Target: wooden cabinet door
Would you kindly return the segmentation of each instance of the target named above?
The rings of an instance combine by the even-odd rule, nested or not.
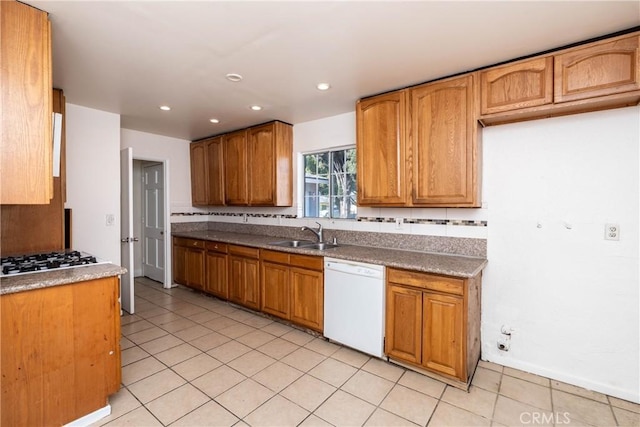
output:
[[[274,205],[275,201],[275,194],[276,182],[274,169],[276,165],[275,152],[275,131],[273,123],[252,128],[247,131],[247,154],[248,196],[248,203],[251,205]]]
[[[258,310],[260,309],[260,293],[259,270],[259,261],[256,259],[243,259],[244,289],[243,304],[250,308]]]
[[[16,1],[1,1],[0,6],[0,38],[1,42],[0,59],[2,66],[2,81],[0,99],[0,163],[0,204],[48,204],[53,196],[52,148],[52,89],[51,54],[51,29],[47,13]]]
[[[224,190],[224,158],[223,141],[222,137],[216,137],[205,141],[206,148],[207,172],[207,205],[225,205]]]
[[[208,201],[207,182],[208,184],[208,169],[206,143],[203,141],[190,144],[190,156],[191,178],[192,205],[207,205]]]
[[[406,203],[408,186],[406,179],[405,165],[408,158],[406,151],[406,141],[407,135],[406,124],[406,91],[399,91],[388,94],[378,96],[359,101],[356,107],[356,124],[357,136],[356,140],[357,172],[357,196],[359,205],[402,205]]]
[[[225,165],[224,172],[225,180],[225,203],[229,205],[245,205],[248,203],[247,182],[247,157],[246,130],[226,134],[223,138]],[[259,165],[254,166],[259,167]]]
[[[227,255],[220,253],[208,251],[206,255],[206,282],[205,291],[221,298],[228,299],[227,267]]]
[[[423,300],[421,291],[408,288],[388,283],[386,293],[386,322],[385,353],[389,356],[420,365],[422,358],[422,308]]]
[[[413,204],[418,205],[473,207],[478,205],[477,160],[477,137],[478,129],[476,105],[473,83],[473,75],[466,75],[461,77],[435,83],[423,85],[411,90],[412,122]]]
[[[186,264],[187,286],[201,290],[203,290],[205,286],[205,251],[201,249],[196,249],[188,248],[186,254]]]
[[[260,279],[261,283],[261,308],[264,312],[286,319],[290,319],[290,293],[289,270],[288,266],[263,261],[262,264]]]
[[[173,281],[176,283],[181,284],[186,286],[188,284],[187,273],[187,248],[183,246],[178,245],[174,243],[173,248]]]
[[[228,262],[228,298],[232,301],[242,304],[244,293],[244,259],[241,257],[229,255]]]
[[[640,61],[639,48],[640,36],[636,35],[626,38],[621,37],[613,41],[595,43],[586,47],[573,49],[554,57],[554,77],[555,81],[554,90],[554,102],[558,103],[640,90]]]
[[[294,267],[290,267],[291,293],[291,321],[314,330],[322,332],[323,328],[324,303],[323,282],[323,272],[315,271]]]
[[[455,377],[466,382],[464,343],[463,339],[464,335],[463,326],[464,315],[462,298],[431,293],[423,293],[423,333],[422,356],[422,365],[431,370]]]
[[[553,56],[528,60],[514,64],[510,64],[489,69],[480,73],[481,97],[481,114],[489,114],[548,104],[553,103]]]

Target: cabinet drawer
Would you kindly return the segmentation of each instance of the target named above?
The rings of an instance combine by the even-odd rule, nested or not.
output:
[[[184,238],[174,238],[174,244],[179,246],[190,247],[200,248],[204,249],[205,247],[205,242],[204,240],[200,240]]]
[[[463,295],[464,291],[464,279],[459,279],[417,272],[387,268],[387,279],[389,283],[394,283],[441,292],[458,295]]]
[[[205,245],[206,245],[206,249],[209,251],[223,253],[227,253],[228,251],[228,246],[226,243],[216,242],[207,241]]]
[[[228,251],[230,254],[242,256],[248,258],[252,258],[259,259],[259,249],[250,247],[231,245],[228,246]]]
[[[295,255],[291,254],[289,262],[291,266],[294,266],[313,270],[322,271],[324,261],[323,257],[310,256],[304,255]]]
[[[290,255],[288,253],[268,250],[260,250],[260,256],[261,260],[266,261],[283,264],[289,264],[289,259]]]

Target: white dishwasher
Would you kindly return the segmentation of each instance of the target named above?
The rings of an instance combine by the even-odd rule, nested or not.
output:
[[[374,356],[383,358],[385,318],[385,271],[384,266],[356,262],[325,257],[324,282],[324,335],[331,340]]]

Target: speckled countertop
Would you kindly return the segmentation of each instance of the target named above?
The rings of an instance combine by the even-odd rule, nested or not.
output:
[[[221,242],[293,253],[321,256],[382,265],[386,266],[465,278],[473,277],[479,274],[488,262],[485,258],[401,250],[375,247],[348,245],[343,245],[339,242],[339,247],[326,250],[320,250],[301,248],[290,248],[271,245],[268,243],[291,239],[270,236],[246,234],[209,230],[173,232],[172,236]]]
[[[126,269],[110,263],[105,264],[100,264],[83,266],[75,268],[63,269],[13,276],[8,276],[0,278],[0,295],[8,294],[37,289],[74,283],[115,276],[126,273]]]

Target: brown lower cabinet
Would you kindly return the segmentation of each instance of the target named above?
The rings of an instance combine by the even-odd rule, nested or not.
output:
[[[100,279],[9,294],[0,296],[1,330],[2,341],[1,352],[1,412],[0,426],[29,426],[64,425],[108,405],[108,396],[118,391],[121,381],[119,278],[114,276]]]
[[[205,243],[203,240],[174,237],[173,242],[173,270],[174,282],[180,284],[199,290],[204,290],[205,284]]]
[[[465,279],[442,276],[419,272],[388,268],[387,272],[385,353],[392,359],[421,368],[427,372],[439,375],[456,382],[467,384],[477,364],[480,354],[480,277]]]
[[[228,250],[229,254],[228,259],[228,276],[229,298],[232,301],[257,310],[260,309],[259,263],[259,249],[241,246],[229,245]]]
[[[261,250],[260,258],[261,262],[261,305],[262,311],[293,322],[305,327],[321,332],[323,331],[323,257],[292,254],[267,250]]]
[[[211,294],[224,299],[228,299],[229,293],[227,275],[228,277],[228,245],[225,243],[207,241],[205,245],[206,247],[206,278],[204,290]]]

